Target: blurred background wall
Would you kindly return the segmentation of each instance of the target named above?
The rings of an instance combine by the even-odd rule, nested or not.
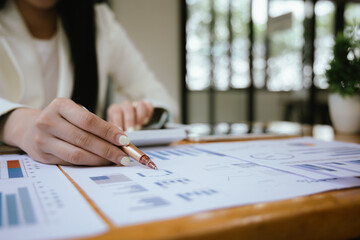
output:
[[[112,0],[110,3],[117,18],[127,32],[134,44],[142,54],[149,66],[153,71],[158,79],[164,84],[176,102],[180,105],[180,84],[181,80],[180,53],[181,46],[180,45],[180,5],[178,0],[153,0],[149,1],[139,0]]]

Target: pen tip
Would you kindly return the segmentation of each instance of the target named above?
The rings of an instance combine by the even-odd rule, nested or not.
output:
[[[149,167],[155,170],[158,170],[157,166],[153,163],[149,163],[148,166]]]
[[[139,161],[140,163],[149,167],[155,170],[157,170],[158,169],[154,162],[152,162],[150,158],[146,155],[143,155],[140,159]]]

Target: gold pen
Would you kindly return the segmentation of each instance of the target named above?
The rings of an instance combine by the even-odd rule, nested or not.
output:
[[[137,147],[130,143],[129,145],[125,146],[119,146],[124,152],[130,156],[143,165],[148,166],[148,167],[153,169],[156,170],[158,169],[154,162],[144,153],[139,149]],[[85,107],[79,104],[78,105],[80,106],[84,109],[88,111]]]
[[[156,170],[158,169],[154,162],[144,153],[139,149],[137,147],[130,143],[129,145],[125,146],[120,146],[121,149],[130,156],[143,165],[148,166],[148,167],[153,169]]]

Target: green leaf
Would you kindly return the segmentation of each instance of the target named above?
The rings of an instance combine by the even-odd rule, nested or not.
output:
[[[335,44],[333,48],[333,52],[334,56],[329,65],[326,72],[327,81],[329,85],[329,89],[331,92],[338,93],[343,97],[347,96],[360,95],[360,61],[359,57],[355,53],[355,49],[359,49],[359,42],[356,42],[353,38],[354,34],[350,36],[346,36],[341,33],[337,35],[335,40]],[[349,58],[350,55],[353,58]]]

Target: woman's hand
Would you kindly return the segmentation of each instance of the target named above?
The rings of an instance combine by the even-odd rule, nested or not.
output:
[[[153,113],[154,109],[152,104],[148,102],[141,101],[133,102],[126,101],[119,104],[112,104],[108,109],[107,114],[107,118],[109,122],[114,124],[118,126],[127,131],[139,130],[148,123]]]
[[[22,108],[17,109],[12,112],[7,119],[3,127],[1,140],[7,144],[20,147],[23,150],[32,158],[41,162],[50,164],[77,165],[110,165],[112,162],[119,165],[128,165],[130,160],[126,153],[115,146],[129,145],[129,138],[116,126],[103,120],[97,116],[84,109],[69,99],[63,98],[57,98],[43,110],[38,110]]]

